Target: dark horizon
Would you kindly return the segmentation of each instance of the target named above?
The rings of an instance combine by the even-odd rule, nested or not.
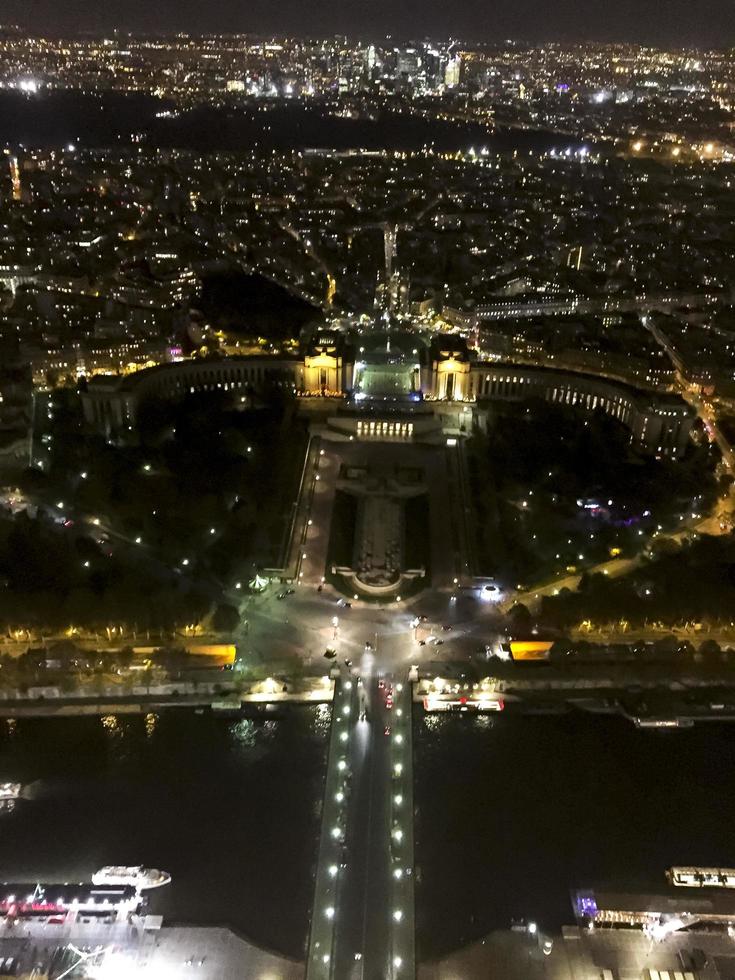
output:
[[[253,0],[244,11],[236,0],[221,0],[204,8],[193,0],[161,0],[156,6],[137,0],[119,0],[112,9],[84,0],[70,0],[62,6],[54,0],[35,0],[31,7],[23,0],[4,0],[1,25],[17,25],[26,32],[43,35],[98,34],[116,30],[133,33],[189,34],[230,33],[303,37],[326,37],[341,35],[376,40],[393,35],[397,40],[455,37],[467,42],[498,43],[509,40],[524,44],[558,43],[625,43],[669,47],[727,48],[735,44],[735,6],[728,0],[709,0],[707,12],[685,0],[668,0],[664,17],[660,0],[621,0],[612,8],[602,0],[559,0],[551,6],[540,0],[505,0],[490,10],[479,0],[461,0],[450,7],[438,0],[409,0],[399,6],[390,0],[377,0],[369,5],[350,0],[340,4],[325,0],[305,4],[296,0],[283,0],[276,6],[266,0]]]

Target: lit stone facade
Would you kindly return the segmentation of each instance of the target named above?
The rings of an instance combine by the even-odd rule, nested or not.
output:
[[[338,334],[331,331],[324,331],[317,336],[304,357],[302,383],[298,388],[309,394],[327,395],[340,394],[352,388],[354,364],[349,352],[345,350]]]
[[[424,358],[421,369],[421,387],[424,397],[442,400],[455,400],[462,401],[469,398],[469,383],[471,366],[465,340],[457,335],[450,334],[440,338],[432,344],[428,352],[428,357]]]
[[[506,364],[492,364],[474,363],[469,374],[466,397],[471,401],[520,401],[532,398],[562,405],[574,406],[584,411],[603,411],[623,424],[631,433],[631,438],[640,450],[648,454],[674,457],[683,453],[688,443],[695,416],[694,410],[678,395],[647,391],[593,375]]]
[[[143,370],[127,376],[99,375],[90,379],[87,390],[83,394],[83,404],[86,421],[97,429],[108,433],[115,430],[124,431],[134,425],[140,404],[149,399],[179,399],[196,392],[211,391],[230,391],[246,395],[272,384],[281,385],[293,391],[304,391],[304,361],[298,358],[283,359],[252,357],[188,361],[165,365]]]
[[[647,454],[676,457],[686,449],[696,414],[679,396],[649,392],[593,375],[544,368],[471,361],[462,339],[450,336],[435,341],[421,364],[421,393],[427,401],[468,402],[478,406],[480,418],[483,402],[518,401],[533,398],[590,411],[602,410],[628,428],[634,445]],[[336,396],[350,393],[355,360],[332,336],[319,337],[303,358],[242,357],[184,362],[151,368],[126,377],[98,376],[91,379],[83,398],[86,422],[105,433],[123,432],[134,425],[138,406],[147,398],[179,398],[198,391],[231,391],[244,395],[275,383],[301,395]],[[405,437],[407,430],[384,429],[364,422],[358,437]]]

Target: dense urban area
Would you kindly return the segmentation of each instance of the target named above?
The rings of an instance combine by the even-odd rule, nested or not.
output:
[[[54,37],[0,25],[0,886],[0,977],[214,978],[592,980],[726,980],[735,976],[735,873],[729,834],[735,688],[735,64],[734,51],[605,44],[330,39],[194,34]]]

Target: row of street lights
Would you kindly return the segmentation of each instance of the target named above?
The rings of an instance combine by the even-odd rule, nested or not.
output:
[[[321,840],[309,952],[306,975],[308,980],[329,980],[333,975],[338,900],[344,863],[341,859],[346,823],[347,786],[349,775],[347,755],[352,727],[350,723],[353,684],[351,680],[344,681],[342,697],[338,697],[335,679],[335,690],[332,738],[329,753],[329,766],[336,755],[337,789],[330,787],[329,775],[327,782],[327,792],[333,794],[325,799],[322,819],[330,826],[328,837],[323,834]],[[324,919],[328,925],[328,942],[316,937],[320,936]]]
[[[303,571],[302,567],[303,561],[307,559],[308,555],[304,549],[306,544],[309,528],[313,526],[313,521],[309,516],[304,523],[301,535],[299,556],[297,561],[296,574],[296,581],[299,582],[303,579]],[[311,486],[309,490],[309,497],[307,511],[307,515],[311,512],[311,508],[316,487],[316,483],[321,479],[318,470],[321,459],[325,454],[325,449],[320,449],[314,465],[315,471]]]
[[[396,700],[390,745],[391,778],[391,836],[389,846],[391,857],[392,885],[391,978],[397,978],[407,970],[406,975],[412,975],[414,956],[413,916],[406,918],[406,909],[413,909],[413,845],[412,824],[413,816],[410,759],[410,736],[411,714],[410,708],[411,686],[399,682],[395,686]],[[408,772],[404,766],[404,758],[409,759]],[[413,620],[412,625],[416,629],[419,621]]]

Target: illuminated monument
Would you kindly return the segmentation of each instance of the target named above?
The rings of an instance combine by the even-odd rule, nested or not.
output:
[[[134,426],[140,404],[150,398],[179,399],[199,391],[231,392],[243,398],[277,385],[301,397],[340,399],[354,411],[348,432],[355,434],[396,436],[395,412],[402,411],[400,436],[416,437],[427,427],[426,411],[431,403],[456,406],[470,412],[471,424],[483,424],[483,405],[497,401],[521,401],[533,398],[572,407],[582,412],[602,411],[628,428],[633,446],[645,454],[676,458],[686,450],[695,412],[677,395],[643,390],[599,376],[540,367],[476,360],[460,334],[438,334],[428,345],[411,332],[371,332],[358,338],[359,347],[338,331],[320,330],[300,357],[238,357],[192,360],[143,370],[128,376],[98,376],[91,379],[82,397],[87,423],[106,434],[121,437]],[[419,401],[426,404],[414,423],[407,415]]]

